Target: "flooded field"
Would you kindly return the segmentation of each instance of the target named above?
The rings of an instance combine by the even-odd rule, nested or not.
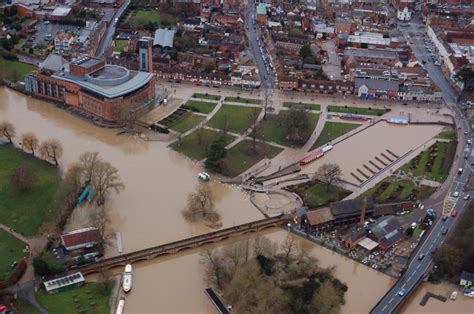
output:
[[[366,180],[363,176],[357,169],[370,176],[372,175],[368,168],[377,173],[381,169],[390,164],[390,160],[394,161],[398,158],[391,154],[392,153],[400,157],[423,144],[438,134],[444,127],[436,125],[409,125],[405,126],[389,124],[385,122],[380,122],[338,144],[325,156],[305,167],[304,171],[308,173],[314,173],[322,164],[327,163],[329,158],[331,163],[335,163],[339,165],[342,171],[344,180],[354,184],[360,184],[351,173],[353,173],[361,179]]]

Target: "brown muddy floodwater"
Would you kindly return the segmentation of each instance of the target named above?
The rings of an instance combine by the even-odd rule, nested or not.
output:
[[[15,124],[18,135],[30,131],[35,132],[39,139],[58,138],[64,145],[64,156],[60,159],[62,168],[77,160],[80,154],[87,151],[98,151],[103,158],[117,167],[126,186],[125,190],[112,198],[109,205],[114,229],[121,233],[125,252],[172,241],[209,231],[208,227],[191,225],[184,221],[180,213],[186,203],[187,194],[195,189],[198,182],[195,175],[201,170],[199,166],[167,148],[167,142],[147,142],[131,136],[114,136],[117,131],[98,128],[46,102],[33,99],[4,88],[0,88],[0,120],[8,120]],[[199,258],[200,249],[196,249],[175,256],[137,264],[134,274],[134,287],[128,296],[125,309],[126,313],[216,313],[203,291],[205,285]],[[336,266],[336,276],[349,286],[342,313],[367,313],[393,283],[393,279],[322,247],[315,245],[314,251],[322,267]],[[214,182],[210,184],[216,197],[216,204],[222,216],[223,226],[227,227],[263,218],[248,200],[248,196],[240,192],[238,188]],[[281,241],[286,235],[285,231],[275,229],[266,233],[270,238]],[[74,215],[70,228],[80,226],[80,211]],[[107,255],[117,254],[116,247],[111,247]],[[218,245],[238,241],[242,238],[225,241]]]

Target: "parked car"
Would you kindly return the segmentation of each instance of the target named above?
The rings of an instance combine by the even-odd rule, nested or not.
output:
[[[443,227],[442,234],[442,235],[446,235],[447,234],[449,229],[446,227],[444,229]]]
[[[468,194],[467,194],[463,197],[465,201],[466,200],[469,200],[470,199],[470,195]]]
[[[459,193],[460,192],[457,191],[453,192],[453,197],[459,197]]]
[[[448,217],[449,216],[444,215],[442,218],[443,221],[447,221]]]
[[[418,260],[420,261],[424,259],[425,255],[425,253],[424,255],[423,253],[419,255]]]
[[[454,210],[451,212],[451,216],[454,217],[458,216],[457,215],[457,211],[455,210]]]

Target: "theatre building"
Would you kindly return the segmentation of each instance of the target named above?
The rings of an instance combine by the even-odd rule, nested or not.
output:
[[[52,54],[40,65],[39,71],[25,76],[25,90],[33,95],[64,104],[74,111],[78,112],[98,121],[109,123],[116,123],[119,119],[125,105],[145,106],[154,102],[156,77],[151,73],[139,71],[132,71],[120,66],[106,64],[103,59],[87,56],[78,58],[69,62],[58,55]]]

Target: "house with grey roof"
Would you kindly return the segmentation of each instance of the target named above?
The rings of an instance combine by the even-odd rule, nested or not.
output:
[[[395,98],[398,96],[399,86],[399,81],[386,80],[368,79],[356,78],[354,83],[355,85],[355,89],[354,91],[358,97],[370,99],[375,98],[387,99],[391,98]]]
[[[154,36],[153,45],[154,47],[158,46],[162,48],[173,48],[173,46],[175,31],[174,29],[165,29],[161,28],[156,30]]]

